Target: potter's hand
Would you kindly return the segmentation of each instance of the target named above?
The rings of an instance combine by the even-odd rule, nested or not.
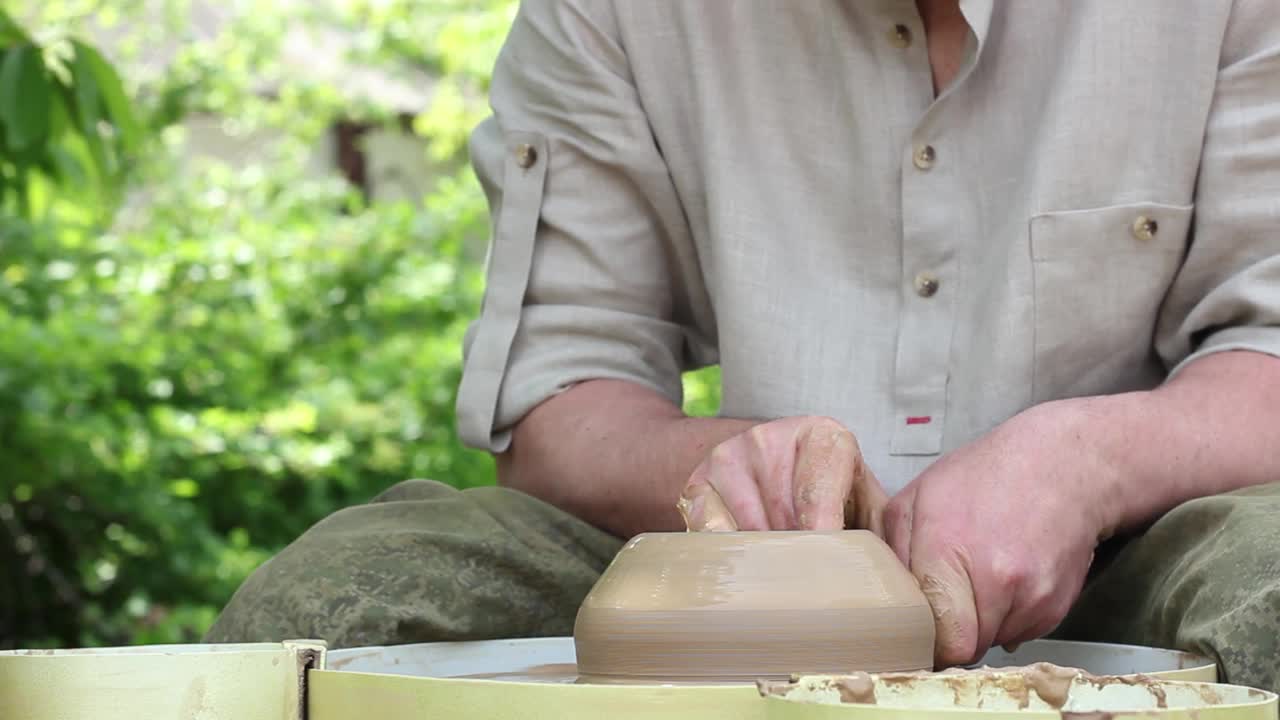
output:
[[[1094,489],[1107,486],[1097,481],[1117,471],[1092,447],[1081,440],[1088,419],[1070,401],[1034,407],[1008,421],[983,438],[940,459],[891,500],[883,515],[888,542],[917,578],[932,606],[936,624],[935,660],[939,667],[976,662],[991,646],[1016,644],[1048,634],[1064,617],[1079,594],[1098,541],[1109,534],[1103,521],[1107,499]]]
[[[789,417],[754,426],[715,447],[695,469],[682,492],[679,507],[689,530],[781,530],[798,529],[833,530],[847,527],[871,530],[882,536],[880,515],[888,497],[865,464],[854,436],[837,421],[819,417]]]

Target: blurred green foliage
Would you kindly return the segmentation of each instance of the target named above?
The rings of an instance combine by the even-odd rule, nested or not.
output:
[[[194,32],[183,0],[27,0],[0,21],[0,488],[0,648],[196,641],[249,571],[321,517],[409,477],[431,477],[462,486],[492,483],[492,460],[458,445],[452,415],[463,331],[478,309],[488,217],[482,195],[465,163],[465,138],[485,112],[488,74],[515,7],[514,0],[332,0],[322,3],[240,3],[232,24],[211,38]],[[432,74],[431,102],[409,122],[436,174],[427,195],[416,202],[372,202],[339,177],[315,171],[313,153],[340,120],[403,126],[394,110],[302,77],[280,62],[281,29],[300,25],[341,31],[356,39],[345,51],[352,63],[394,75],[409,71]],[[236,165],[194,159],[181,119],[197,114],[220,117],[231,134],[273,137],[250,162]],[[716,412],[719,379],[711,369],[686,378],[687,408],[698,415]],[[115,68],[80,38],[104,28],[128,29]],[[161,38],[177,39],[173,58],[160,70],[134,61],[132,53]]]

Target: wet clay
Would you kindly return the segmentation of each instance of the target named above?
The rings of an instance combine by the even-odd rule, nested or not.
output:
[[[781,677],[797,672],[821,674],[931,669],[935,626],[928,603],[915,580],[883,541],[866,531],[653,533],[637,536],[623,548],[581,605],[574,632],[579,670],[583,675],[653,682]]]
[[[1197,692],[1207,704],[1216,704],[1221,702],[1221,695],[1217,691],[1217,690],[1207,685],[1197,686]]]
[[[1090,685],[1100,689],[1114,684],[1142,687],[1159,708],[1168,708],[1166,691],[1160,680],[1143,675],[1098,676],[1076,669],[1042,662],[1022,667],[951,669],[939,672],[884,673],[880,674],[855,673],[830,677],[793,677],[789,682],[761,681],[756,684],[762,696],[776,696],[837,694],[841,703],[877,704],[877,688],[894,696],[927,695],[923,688],[930,684],[942,683],[951,690],[951,707],[983,707],[991,690],[998,690],[1000,698],[1022,710],[1038,705],[1032,702],[1033,697],[1054,709],[1061,710],[1069,701],[1073,688]],[[1210,687],[1198,685],[1197,689],[1207,705],[1217,704],[1222,698]],[[1094,717],[1097,713],[1074,712],[1063,714],[1078,718]]]
[[[1038,663],[1021,670],[1026,683],[1044,701],[1055,708],[1060,708],[1066,704],[1072,684],[1076,677],[1083,674],[1078,670],[1061,667],[1047,663]]]
[[[860,704],[875,704],[876,700],[875,691],[875,682],[867,673],[858,673],[837,680],[836,685],[842,702]]]
[[[1159,680],[1142,674],[1115,676],[1098,676],[1083,671],[1042,662],[1019,668],[983,668],[982,670],[996,673],[1017,672],[1026,680],[1027,685],[1037,693],[1045,702],[1058,709],[1066,704],[1073,683],[1078,682],[1090,684],[1098,688],[1119,684],[1144,687],[1154,699],[1158,708],[1168,708],[1166,693]],[[1203,698],[1206,689],[1212,693],[1212,688],[1198,688]],[[1212,699],[1205,697],[1211,705]]]

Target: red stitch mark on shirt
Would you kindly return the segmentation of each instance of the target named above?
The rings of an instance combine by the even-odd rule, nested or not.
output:
[[[910,416],[906,418],[906,425],[912,425],[929,424],[932,420],[931,416]]]

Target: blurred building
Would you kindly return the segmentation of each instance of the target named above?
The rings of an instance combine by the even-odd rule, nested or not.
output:
[[[409,67],[393,73],[380,69],[354,65],[347,59],[357,39],[347,32],[333,28],[294,26],[284,29],[279,56],[280,67],[293,82],[328,85],[339,91],[355,107],[367,103],[400,116],[400,128],[377,127],[355,122],[338,122],[313,150],[311,160],[316,171],[341,173],[373,199],[418,201],[428,189],[432,171],[427,158],[424,141],[411,131],[412,118],[429,105],[434,80],[426,73]],[[273,142],[273,133],[245,131],[235,119],[197,113],[184,119],[192,159],[215,158],[236,166],[262,157],[264,145]],[[199,41],[210,41],[234,28],[238,12],[250,11],[255,4],[189,0],[189,33]],[[192,41],[188,38],[149,42],[135,50],[139,54],[128,62],[131,67],[159,74],[174,59],[182,43]],[[91,38],[106,54],[120,57],[126,39],[137,30],[126,21],[99,31]],[[267,78],[256,81],[256,91],[269,96],[279,91],[278,84]],[[275,0],[269,5],[276,10],[301,0]],[[164,0],[151,0],[162,14]]]

